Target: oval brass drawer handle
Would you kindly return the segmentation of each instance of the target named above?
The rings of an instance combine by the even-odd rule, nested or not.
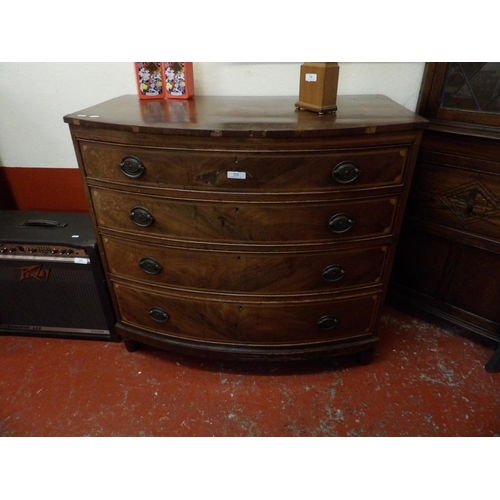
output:
[[[333,168],[332,173],[332,177],[338,182],[342,184],[346,184],[350,183],[354,181],[360,176],[361,170],[357,164],[349,161],[345,161],[338,164]]]
[[[142,207],[134,207],[131,212],[129,216],[133,223],[139,226],[144,227],[150,226],[153,223],[154,219],[150,212],[146,209]]]
[[[160,323],[165,322],[169,319],[169,315],[166,311],[159,307],[152,307],[149,311],[149,316],[155,321]]]
[[[340,266],[336,265],[330,265],[325,268],[322,273],[322,278],[326,281],[330,282],[334,282],[338,281],[343,278],[345,274],[345,270]]]
[[[120,164],[120,168],[123,174],[130,178],[138,178],[142,176],[145,170],[143,163],[137,158],[133,156],[125,156],[122,160]]]
[[[152,275],[156,275],[160,273],[162,269],[162,267],[155,259],[147,257],[146,257],[142,259],[141,260],[139,264],[140,268],[146,273]]]
[[[318,327],[323,330],[329,330],[335,328],[339,323],[339,319],[334,316],[330,315],[326,315],[317,320],[317,325]]]
[[[332,216],[328,222],[328,227],[332,232],[337,233],[343,233],[351,229],[355,222],[348,214],[343,213]]]

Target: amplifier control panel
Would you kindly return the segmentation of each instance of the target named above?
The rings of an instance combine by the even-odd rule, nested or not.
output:
[[[16,244],[0,244],[0,253],[3,254],[32,255],[48,255],[61,256],[84,257],[87,255],[84,249],[57,245],[39,245],[15,243]]]

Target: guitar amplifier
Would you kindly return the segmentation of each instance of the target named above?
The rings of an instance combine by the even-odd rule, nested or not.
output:
[[[100,339],[110,341],[121,341],[114,328],[115,317],[89,214],[79,213],[10,211],[0,211],[0,335],[21,335],[81,339]]]

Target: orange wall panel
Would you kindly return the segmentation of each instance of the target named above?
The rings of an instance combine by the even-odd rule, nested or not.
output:
[[[88,206],[79,169],[55,168],[8,167],[0,167],[0,208],[14,210],[31,210],[65,212],[88,212]]]

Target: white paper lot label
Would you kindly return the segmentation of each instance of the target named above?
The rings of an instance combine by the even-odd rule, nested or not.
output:
[[[246,179],[246,172],[234,171],[228,171],[227,174],[227,178],[234,179]]]
[[[305,78],[306,81],[309,82],[316,82],[317,80],[317,74],[311,73],[306,73]]]

